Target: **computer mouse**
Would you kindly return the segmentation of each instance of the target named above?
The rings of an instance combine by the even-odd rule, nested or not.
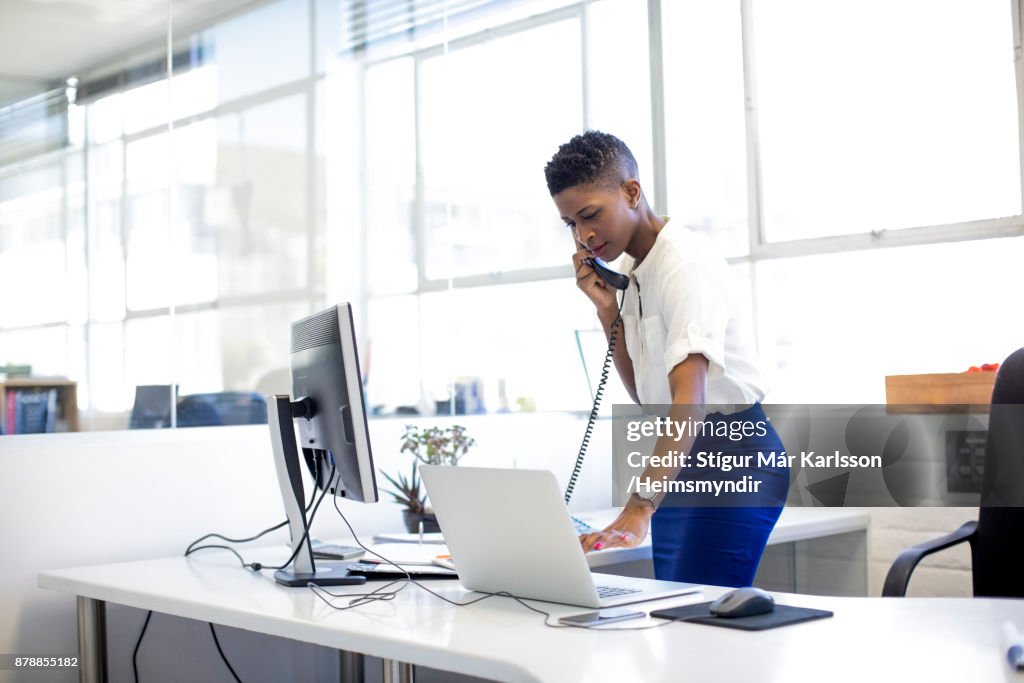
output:
[[[764,590],[753,587],[741,587],[728,592],[710,604],[709,609],[711,613],[719,617],[730,618],[753,616],[767,613],[772,611],[775,605],[773,597]]]

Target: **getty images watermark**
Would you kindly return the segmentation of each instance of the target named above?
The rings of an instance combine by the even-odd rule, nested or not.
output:
[[[979,504],[985,465],[985,448],[988,438],[989,406],[953,406],[936,411],[936,406],[840,405],[767,405],[750,409],[732,406],[613,406],[613,489],[620,506],[633,491],[648,497],[656,493],[665,493],[664,506],[826,506],[830,507],[967,506]],[[1015,495],[987,499],[993,505],[1022,505]],[[1024,421],[1024,406],[997,406],[999,410],[1013,411],[1015,419]]]

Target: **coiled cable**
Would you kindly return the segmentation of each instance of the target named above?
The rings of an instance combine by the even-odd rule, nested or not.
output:
[[[594,395],[592,408],[590,412],[575,464],[565,489],[564,500],[567,506],[570,501],[578,478],[580,474],[597,418],[604,390],[609,376],[615,348],[618,329],[622,321],[621,313],[625,298],[625,292],[618,306],[616,316],[610,327],[607,352],[603,362],[599,383]]]

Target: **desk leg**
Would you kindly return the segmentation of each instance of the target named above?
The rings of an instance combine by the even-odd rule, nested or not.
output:
[[[383,659],[383,683],[414,683],[414,672],[412,664],[400,662],[396,660],[387,659]]]
[[[365,659],[364,654],[342,650],[339,651],[340,663],[340,679],[341,683],[365,683],[364,663]]]
[[[106,683],[107,677],[105,601],[77,596],[79,667],[79,683]]]

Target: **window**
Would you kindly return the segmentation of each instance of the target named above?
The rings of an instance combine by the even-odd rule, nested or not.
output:
[[[368,291],[376,295],[410,292],[417,290],[419,272],[416,260],[415,227],[417,206],[416,197],[416,153],[414,59],[406,57],[372,66],[366,70],[365,87],[365,192],[367,208],[366,221],[366,274]]]
[[[1024,340],[1024,317],[1007,314],[1006,295],[1024,289],[1024,278],[1018,265],[1024,257],[1024,238],[1013,238],[844,253],[765,261],[757,265],[758,324],[763,358],[778,369],[771,403],[884,403],[884,375],[923,372],[962,372],[972,365],[1001,361]]]
[[[238,296],[307,288],[309,272],[309,179],[307,175],[306,97],[293,95],[247,108],[238,113],[217,117],[216,168],[209,171],[217,178],[217,186],[201,189],[203,197],[196,200],[202,208],[189,228],[196,239],[193,249],[217,258],[218,291],[221,296]],[[196,153],[211,141],[197,141]]]
[[[757,110],[762,165],[764,228],[768,241],[785,240],[959,222],[1021,214],[1017,103],[1010,3],[1000,0],[943,2],[875,0],[851,3],[806,0],[782,0],[770,3],[751,3],[756,39]]]
[[[216,72],[218,102],[230,102],[244,96],[267,91],[274,88],[309,76],[311,59],[309,5],[309,0],[276,0],[221,22],[201,34],[200,42],[207,51],[213,53]]]
[[[65,198],[63,186],[63,164],[61,158],[48,155],[23,172],[0,183],[0,291],[7,293],[0,297],[0,320],[12,327],[64,321],[66,317],[67,269],[65,257],[64,228]],[[16,292],[30,293],[25,296],[16,296]]]
[[[12,292],[16,283],[36,282],[32,296],[0,299],[0,363],[31,363],[36,372],[68,375],[79,382],[79,407],[91,410],[83,426],[125,427],[137,384],[176,384],[184,391],[252,390],[264,375],[287,364],[288,324],[322,302],[322,255],[312,253],[318,243],[315,200],[324,166],[312,163],[309,129],[315,80],[309,43],[311,1],[281,0],[219,22],[211,29],[188,36],[174,51],[191,57],[170,82],[163,78],[104,92],[108,71],[82,77],[95,87],[68,112],[68,147],[17,167],[0,169],[0,284]],[[117,78],[152,78],[153,52],[142,51],[116,59]],[[281,50],[266,49],[270,43],[288,46]]]
[[[543,178],[543,166],[560,144],[580,130],[582,117],[580,37],[578,21],[560,21],[497,38],[427,58],[422,62],[420,144],[423,173],[425,277],[435,279],[565,264],[572,247],[548,195]]]
[[[613,134],[626,142],[637,161],[641,181],[648,200],[656,207],[661,206],[665,200],[654,193],[653,143],[651,126],[650,63],[646,4],[627,0],[604,0],[586,5],[587,54],[586,75],[588,82],[586,108],[587,126]],[[567,92],[562,97],[573,96]],[[555,153],[553,147],[547,154]]]
[[[745,121],[742,28],[739,2],[662,2],[664,67],[666,171],[668,178],[668,207],[673,219],[707,235],[720,252],[728,256],[741,256],[749,251],[747,138]]]
[[[387,22],[422,10],[434,0],[408,2],[399,13],[341,0],[274,0],[180,36],[174,52],[190,55],[172,77],[90,92],[67,110],[66,146],[0,166],[0,287],[9,292],[31,286],[32,297],[0,297],[0,363],[31,363],[38,371],[76,378],[85,425],[124,426],[138,384],[178,384],[182,393],[257,389],[286,366],[288,323],[338,300],[354,303],[369,405],[383,415],[404,408],[443,411],[459,385],[478,387],[486,410],[584,410],[591,400],[583,358],[594,382],[605,343],[592,308],[572,284],[569,237],[546,191],[542,168],[560,144],[587,126],[614,133],[631,145],[652,206],[711,238],[749,294],[774,402],[881,401],[884,374],[951,370],[998,360],[1018,345],[1024,330],[999,307],[1000,293],[1015,288],[1024,242],[1012,14],[1022,0],[869,1],[643,2],[636,0],[520,0],[498,3],[445,3],[452,21],[397,28]],[[110,64],[123,76],[153,53],[138,52]],[[624,401],[624,389],[615,385],[606,396]],[[372,10],[368,27],[358,23],[361,9]],[[82,77],[96,85],[103,70]]]
[[[423,295],[420,316],[422,356],[430,361],[423,366],[424,385],[434,401],[447,401],[454,381],[479,381],[487,410],[584,410],[589,408],[589,392],[574,331],[595,329],[597,325],[593,308],[570,279],[454,290]],[[588,364],[600,363],[603,358],[587,358]]]

